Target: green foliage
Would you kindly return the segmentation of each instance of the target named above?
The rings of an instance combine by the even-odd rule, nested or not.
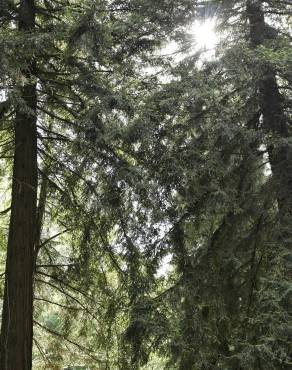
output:
[[[20,99],[19,88],[27,82],[20,71],[27,69],[26,56],[34,56],[37,62],[39,158],[39,213],[44,209],[40,222],[40,249],[36,263],[35,294],[34,368],[60,369],[187,370],[264,370],[289,369],[292,354],[291,341],[291,221],[281,215],[279,198],[289,201],[289,189],[280,186],[282,178],[272,165],[271,150],[291,146],[290,133],[285,138],[266,127],[261,92],[268,71],[273,75],[281,97],[281,108],[287,124],[291,117],[291,39],[288,28],[289,2],[266,1],[262,6],[268,23],[262,43],[255,48],[250,41],[250,27],[246,5],[249,1],[129,0],[56,2],[37,1],[37,31],[21,36],[15,26],[17,7],[8,1],[1,19],[3,26],[0,32],[1,89],[8,99],[0,104],[1,139],[7,155],[1,159],[1,183],[7,188],[7,173],[11,174],[12,131],[15,107],[27,108]],[[196,16],[197,20],[216,15],[223,36],[215,59],[202,63],[200,55],[189,50],[178,60],[161,56],[161,47],[173,39],[180,45],[188,45],[185,27]],[[4,266],[8,219],[1,212],[0,245],[1,266]],[[171,268],[162,275],[158,272],[168,256]],[[288,157],[285,170],[291,169]]]

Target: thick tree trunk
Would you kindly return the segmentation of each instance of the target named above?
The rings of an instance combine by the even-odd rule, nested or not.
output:
[[[284,233],[286,234],[289,225],[292,214],[292,151],[291,146],[286,140],[289,136],[288,124],[283,107],[283,99],[279,91],[275,72],[271,66],[263,66],[264,70],[262,75],[258,82],[260,107],[263,115],[263,128],[267,133],[271,133],[274,138],[283,142],[276,146],[272,145],[268,148],[269,158],[274,179],[275,184],[281,224],[286,231]],[[265,22],[264,13],[262,9],[262,1],[256,0],[247,0],[247,15],[250,26],[250,40],[253,46],[257,47],[263,44],[267,38],[268,30],[268,26]]]
[[[0,370],[30,370],[32,365],[33,308],[33,273],[37,196],[37,145],[36,122],[36,83],[31,81],[34,73],[35,65],[33,58],[27,61],[29,67],[22,71],[27,83],[21,90],[21,96],[28,109],[18,108],[16,112],[15,129],[15,145],[13,175],[11,213],[8,241],[5,285],[0,342]],[[19,30],[24,33],[33,32],[35,20],[34,0],[21,0],[19,8]]]

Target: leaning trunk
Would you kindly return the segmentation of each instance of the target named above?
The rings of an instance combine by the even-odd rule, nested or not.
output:
[[[0,370],[30,370],[32,365],[33,310],[33,271],[36,218],[37,190],[37,145],[36,122],[36,85],[33,79],[35,71],[35,63],[32,57],[30,60],[26,60],[26,67],[22,72],[27,82],[21,90],[21,97],[26,106],[17,108],[15,123],[15,143],[12,190],[11,214],[9,230],[6,266],[5,285],[0,342]],[[33,31],[35,24],[35,11],[34,0],[21,0],[19,8],[19,31],[28,35]]]

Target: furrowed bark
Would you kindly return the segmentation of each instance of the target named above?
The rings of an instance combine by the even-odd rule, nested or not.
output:
[[[36,83],[32,80],[35,70],[35,62],[33,56],[25,61],[28,67],[21,71],[27,83],[21,88],[21,96],[27,108],[20,107],[16,108],[15,125],[15,144],[12,189],[11,214],[8,239],[5,285],[0,342],[0,370],[30,370],[32,365],[33,310],[33,272],[37,201],[37,155],[36,110],[37,103],[36,90]],[[35,7],[34,0],[21,0],[19,7],[19,31],[28,35],[35,29]]]

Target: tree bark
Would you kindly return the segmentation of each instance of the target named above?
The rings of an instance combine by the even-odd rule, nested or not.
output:
[[[12,189],[11,213],[9,229],[6,265],[5,285],[0,342],[0,370],[30,370],[32,366],[33,309],[33,272],[37,201],[37,149],[36,114],[36,84],[33,80],[35,69],[35,61],[32,57],[26,61],[27,68],[21,71],[27,83],[21,89],[21,96],[27,108],[17,107],[15,121],[15,142]],[[35,9],[34,0],[21,0],[19,7],[19,31],[28,35],[35,29]]]

